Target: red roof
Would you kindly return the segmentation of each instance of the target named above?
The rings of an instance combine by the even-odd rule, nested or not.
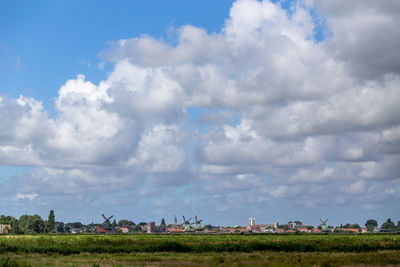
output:
[[[101,227],[102,226],[96,226],[96,232],[101,233],[112,233],[112,231],[110,230],[106,230]]]
[[[341,229],[345,231],[359,232],[359,229]]]
[[[174,233],[181,232],[185,232],[184,229],[178,228],[168,228],[168,231],[171,232],[176,232]]]

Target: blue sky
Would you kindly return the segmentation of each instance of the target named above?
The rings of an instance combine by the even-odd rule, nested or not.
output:
[[[59,220],[88,222],[101,220],[100,214],[104,213],[136,221],[171,220],[172,215],[192,217],[196,215],[213,224],[246,224],[249,217],[265,223],[299,220],[317,225],[321,216],[333,224],[362,223],[373,217],[381,223],[389,217],[397,222],[400,178],[400,125],[398,101],[400,97],[400,54],[396,45],[400,39],[400,31],[397,27],[399,4],[357,0],[347,4],[342,1],[263,1],[249,0],[227,1],[153,1],[3,1],[0,6],[0,111],[3,115],[0,121],[0,177],[2,200],[0,214],[19,215],[37,213],[44,217],[54,208]]]
[[[188,1],[117,1],[112,4],[108,1],[6,1],[1,4],[0,29],[2,50],[1,55],[1,85],[2,91],[13,96],[21,94],[38,98],[51,108],[52,99],[57,96],[58,89],[67,79],[75,77],[77,73],[83,73],[92,81],[97,82],[107,76],[107,70],[100,70],[96,64],[101,61],[101,51],[107,48],[108,43],[121,39],[134,37],[146,34],[169,41],[174,38],[168,34],[170,28],[188,24],[201,26],[211,32],[220,30],[229,14],[229,8],[233,2],[228,0],[214,1],[202,1],[194,4]],[[17,68],[18,58],[21,64]]]

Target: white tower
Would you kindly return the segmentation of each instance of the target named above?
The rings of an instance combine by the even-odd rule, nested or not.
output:
[[[255,218],[249,218],[249,225],[251,226],[255,225]]]

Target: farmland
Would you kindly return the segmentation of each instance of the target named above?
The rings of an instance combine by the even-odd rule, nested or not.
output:
[[[161,264],[180,265],[211,265],[239,263],[243,265],[271,264],[276,265],[297,265],[301,264],[320,265],[329,264],[333,265],[356,264],[400,264],[400,235],[266,235],[262,234],[244,235],[141,235],[16,235],[0,236],[0,260],[4,263],[17,263],[22,266],[27,265],[94,265],[106,266],[127,265],[157,265]]]

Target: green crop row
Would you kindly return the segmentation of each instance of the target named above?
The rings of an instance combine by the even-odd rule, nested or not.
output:
[[[331,235],[312,236],[308,235],[296,236],[246,235],[205,235],[201,236],[195,235],[131,235],[124,236],[90,235],[73,236],[69,235],[58,235],[50,236],[22,236],[0,237],[0,253],[10,252],[17,253],[39,253],[43,254],[56,253],[66,255],[82,253],[122,253],[145,252],[244,252],[265,251],[288,252],[365,252],[385,250],[400,250],[400,235],[360,236],[341,236]]]

